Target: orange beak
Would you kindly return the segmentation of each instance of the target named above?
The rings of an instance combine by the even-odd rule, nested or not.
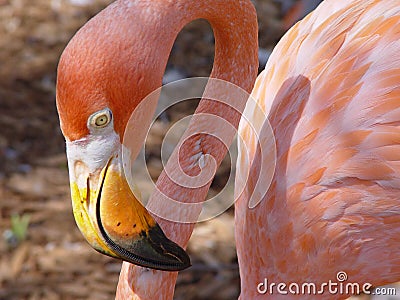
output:
[[[170,271],[177,271],[190,267],[190,259],[182,248],[167,238],[155,220],[135,197],[128,184],[121,168],[121,163],[117,155],[111,157],[104,168],[95,173],[89,173],[83,161],[69,161],[70,167],[76,181],[71,181],[71,191],[74,216],[79,229],[93,248],[104,254],[130,262],[137,265],[149,268]]]

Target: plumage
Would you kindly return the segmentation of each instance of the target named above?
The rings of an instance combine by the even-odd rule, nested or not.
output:
[[[400,7],[398,1],[324,1],[316,10],[288,31],[274,50],[264,71],[258,78],[253,95],[265,110],[275,135],[277,151],[277,166],[271,187],[263,200],[254,210],[245,209],[253,187],[249,186],[236,204],[236,235],[242,285],[242,299],[257,299],[256,283],[262,278],[267,278],[272,282],[311,282],[320,283],[335,280],[337,271],[346,271],[351,282],[370,282],[376,286],[400,279],[400,260],[399,256],[400,236],[400,168],[400,121]],[[255,144],[249,144],[250,160],[254,166],[259,165]],[[244,122],[240,127],[245,136],[252,135]],[[255,252],[249,250],[247,244],[262,248]],[[255,224],[263,224],[264,230],[254,230]],[[333,295],[325,295],[329,299],[333,299]]]

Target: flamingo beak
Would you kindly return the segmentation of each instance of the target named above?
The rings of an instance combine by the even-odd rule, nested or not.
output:
[[[71,191],[74,217],[80,230],[92,247],[103,254],[124,260],[143,267],[168,271],[177,271],[182,270],[190,266],[190,258],[182,248],[167,238],[160,227],[149,213],[135,197],[130,188],[121,169],[121,164],[118,155],[114,155],[102,169],[95,172],[89,172],[83,161],[69,161],[70,172],[74,172],[71,177]]]

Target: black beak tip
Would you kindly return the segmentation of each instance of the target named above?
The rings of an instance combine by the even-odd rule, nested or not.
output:
[[[118,242],[107,235],[107,243],[112,250],[117,254],[119,258],[133,264],[152,269],[167,271],[181,271],[191,266],[190,258],[184,249],[174,242],[167,238],[157,223],[156,226],[152,227],[146,232],[144,231],[140,233],[138,238],[128,240],[118,239]]]
[[[161,228],[157,225],[149,230],[147,237],[148,244],[150,245],[154,251],[159,254],[153,257],[158,257],[159,269],[169,271],[180,271],[185,269],[191,266],[190,258],[184,249],[174,242],[167,238]]]

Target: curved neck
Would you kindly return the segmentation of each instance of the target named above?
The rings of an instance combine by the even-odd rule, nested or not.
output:
[[[107,23],[100,24],[100,30],[113,35],[112,45],[105,45],[121,61],[126,62],[126,66],[119,66],[128,70],[123,78],[110,77],[118,81],[135,83],[136,89],[125,89],[118,92],[131,94],[121,95],[125,99],[143,99],[147,94],[160,86],[169,55],[176,37],[182,28],[193,20],[201,18],[208,20],[213,29],[215,37],[215,58],[211,77],[226,80],[240,87],[250,93],[257,75],[258,63],[257,18],[255,10],[250,0],[205,0],[201,1],[183,0],[162,0],[134,1],[122,0],[114,3],[101,13],[98,17],[108,19]],[[177,274],[145,269],[124,263],[117,292],[121,299],[126,299],[128,292],[132,299],[172,299],[174,286]],[[163,172],[160,176],[157,185],[159,190],[178,201],[198,202],[205,199],[210,184],[197,189],[186,189],[176,184]],[[200,135],[194,138],[194,142],[200,142],[200,148],[189,147],[180,158],[184,164],[199,153],[213,155],[218,166],[228,150],[221,143],[212,138]],[[247,99],[242,99],[235,109],[231,109],[224,104],[202,99],[196,112],[208,113],[220,116],[237,128],[243,110]],[[185,247],[193,229],[193,224],[179,224],[156,218],[168,237]],[[198,165],[198,160],[186,165],[186,170],[189,174],[193,166]],[[193,121],[185,134],[189,135],[196,125]],[[149,201],[159,198],[160,194],[156,192]],[[129,36],[137,36],[140,40],[129,40]],[[130,103],[132,107],[136,107],[138,103]],[[234,133],[226,139],[232,140]],[[112,34],[115,29],[120,35]]]
[[[147,57],[146,66],[149,62],[153,67],[158,66],[159,70],[153,74],[153,79],[144,81],[161,83],[162,76],[168,59],[168,55],[178,34],[186,24],[196,19],[206,19],[213,28],[215,39],[215,56],[213,68],[210,77],[220,79],[231,83],[250,93],[256,79],[258,67],[258,30],[256,12],[250,0],[204,0],[200,1],[178,0],[160,0],[150,2],[144,1],[136,7],[135,13],[140,10],[144,10],[143,22],[149,27],[144,31],[151,34],[144,39],[149,42],[146,48]],[[226,154],[227,149],[222,142],[207,134],[199,134],[187,140],[175,154],[178,158],[174,159],[172,154],[165,169],[176,169],[176,162],[180,165],[185,173],[192,176],[199,174],[199,158],[205,155],[209,155],[215,159],[216,167],[220,164]],[[179,202],[200,202],[204,200],[207,194],[211,180],[201,188],[186,188],[174,182],[163,171],[157,182],[158,191],[153,194],[149,202],[151,212],[168,208],[162,205],[165,196]],[[189,136],[197,132],[201,119],[196,117],[199,113],[215,115],[232,124],[233,128],[237,127],[248,97],[242,97],[233,105],[227,105],[223,102],[211,101],[204,94],[184,136]],[[180,244],[185,246],[190,236],[193,226],[173,223],[155,217],[170,238]],[[224,142],[229,147],[235,133],[224,133]],[[209,82],[206,91],[211,91],[210,94],[216,95],[213,84]],[[176,212],[196,215],[200,211],[193,211]]]

